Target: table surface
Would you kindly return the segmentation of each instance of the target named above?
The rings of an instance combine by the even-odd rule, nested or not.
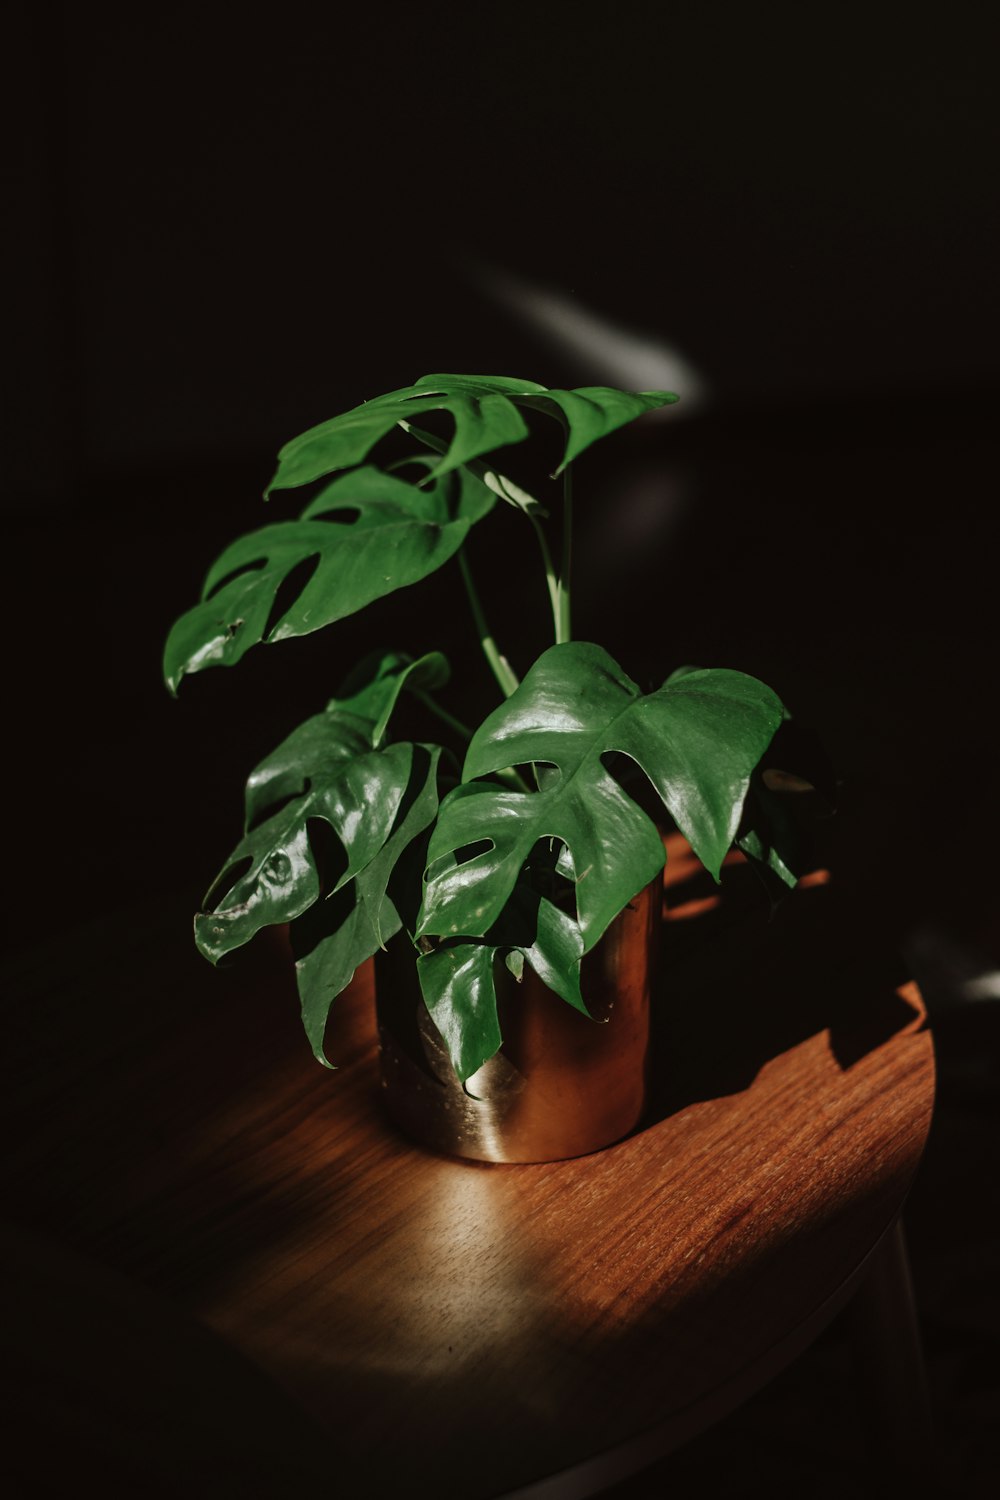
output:
[[[155,1444],[158,1423],[170,1433],[180,1493],[201,1493],[191,1477],[215,1442],[216,1478],[204,1493],[228,1494],[237,1452],[264,1492],[280,1494],[289,1466],[303,1495],[335,1480],[346,1494],[410,1493],[580,1495],[653,1457],[741,1400],[800,1349],[847,1297],[866,1258],[898,1214],[927,1137],[933,1101],[933,1051],[919,995],[826,882],[800,890],[772,917],[745,867],[729,870],[720,893],[700,888],[675,850],[656,1009],[656,1085],[648,1124],[616,1147],[558,1165],[493,1166],[454,1161],[412,1148],[381,1117],[370,979],[366,969],[334,1009],[327,1050],[340,1066],[332,1075],[313,1062],[299,1027],[293,981],[279,948],[262,937],[233,969],[215,972],[192,952],[180,913],[135,904],[68,944],[17,965],[8,977],[22,992],[3,1181],[8,1229],[8,1298],[25,1322],[14,1371],[64,1366],[63,1398],[48,1396],[47,1429],[72,1421],[86,1384],[105,1423],[111,1399],[136,1403]],[[87,1433],[102,1462],[143,1466],[122,1422],[102,1439]]]

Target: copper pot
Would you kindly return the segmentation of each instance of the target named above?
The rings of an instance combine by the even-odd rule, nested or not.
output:
[[[582,964],[581,988],[593,1020],[581,1014],[549,991],[527,966],[519,984],[499,961],[495,973],[503,1047],[462,1087],[453,1070],[444,1043],[423,1002],[411,953],[398,946],[376,956],[376,994],[384,1103],[391,1118],[416,1143],[451,1154],[489,1162],[536,1162],[584,1155],[616,1142],[638,1126],[646,1103],[649,1039],[649,998],[660,930],[662,879],[658,876],[620,914]]]

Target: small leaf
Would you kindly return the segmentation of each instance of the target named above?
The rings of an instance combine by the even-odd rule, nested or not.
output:
[[[510,973],[519,984],[523,981],[524,965],[524,954],[519,950],[512,950],[505,955],[505,963]]]

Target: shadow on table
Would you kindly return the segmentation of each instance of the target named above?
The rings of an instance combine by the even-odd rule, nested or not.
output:
[[[899,991],[911,977],[902,958],[846,906],[827,873],[789,894],[775,907],[755,872],[744,862],[726,866],[720,887],[702,869],[667,887],[661,958],[653,999],[651,1120],[661,1119],[696,1102],[745,1091],[768,1061],[826,1031],[830,1050],[840,1068],[848,1069],[897,1033],[924,1024],[923,1012]]]

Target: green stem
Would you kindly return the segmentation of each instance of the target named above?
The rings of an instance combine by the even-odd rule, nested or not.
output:
[[[532,513],[527,514],[534,530],[541,552],[552,613],[556,644],[561,643],[561,611],[560,582],[556,574],[547,540],[540,523]]]
[[[564,488],[562,522],[562,548],[558,598],[557,643],[571,641],[571,590],[572,556],[573,505],[571,465],[567,465],[564,471]]]
[[[541,553],[551,607],[556,644],[569,639],[568,587],[564,600],[560,580],[555,571],[547,541],[536,512],[547,514],[534,497],[480,460],[468,460],[463,466],[479,477],[487,486],[522,512],[532,524]],[[460,553],[466,585],[486,654],[506,696],[510,696],[518,684],[505,659],[497,651],[487,628],[467,566]],[[399,420],[400,427],[436,452],[443,454],[447,452],[447,444],[433,435],[404,420]],[[564,558],[566,554],[565,524],[564,520]],[[495,654],[496,660],[487,646],[487,639]],[[501,663],[504,670],[498,670],[497,663]]]
[[[513,766],[492,772],[496,777],[514,790],[529,793],[532,789]]]
[[[422,703],[429,711],[467,743],[472,739],[473,731],[466,725],[437,703],[430,694],[418,689],[410,689],[412,696]]]
[[[537,499],[506,476],[489,466],[481,459],[470,459],[460,466],[466,469],[482,481],[490,490],[515,508],[527,513],[534,511],[545,517],[547,512]],[[448,452],[448,444],[430,433],[401,418],[396,425],[435,452],[443,456]]]
[[[459,550],[458,557],[463,579],[483,651],[505,697],[510,697],[519,685],[519,680],[505,657],[501,654],[489,629],[478,593],[475,586],[464,547]]]
[[[473,738],[473,731],[437,703],[431,695],[419,689],[411,689],[413,696],[425,706],[429,711],[467,743]],[[495,772],[496,777],[516,791],[530,791],[531,789],[514,767],[508,767]]]

